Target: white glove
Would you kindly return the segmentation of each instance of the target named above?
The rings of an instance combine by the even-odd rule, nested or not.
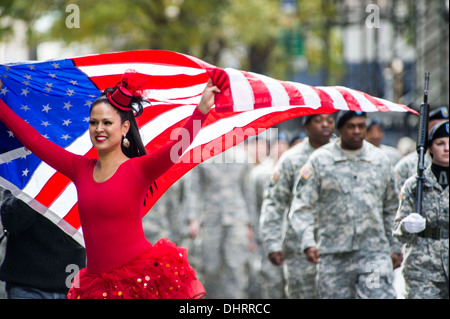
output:
[[[410,233],[418,233],[422,231],[426,228],[426,219],[424,218],[420,215],[416,213],[411,213],[411,214],[404,218],[403,221],[403,226],[406,231]]]

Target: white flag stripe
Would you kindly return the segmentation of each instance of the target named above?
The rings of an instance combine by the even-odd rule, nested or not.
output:
[[[43,162],[41,162],[31,178],[23,189],[23,191],[34,198],[39,194],[41,190],[43,185],[57,172],[47,164]]]
[[[319,89],[323,91],[329,95],[333,101],[333,106],[338,109],[341,110],[349,110],[348,104],[347,103],[342,95],[339,91],[334,88],[328,87],[316,87]]]
[[[238,70],[230,68],[226,68],[225,70],[228,75],[230,79],[230,87],[234,105],[234,111],[247,111],[253,109],[254,102],[254,94],[250,84],[244,75]]]
[[[149,99],[154,99],[160,101],[174,101],[172,102],[181,101],[185,101],[189,99],[198,99],[198,103],[199,102],[201,94],[205,88],[206,84],[199,84],[183,88],[167,89],[162,90],[162,89],[156,90],[158,89],[146,90],[144,93],[145,97]],[[184,97],[181,100],[180,97]]]
[[[146,145],[170,127],[183,120],[190,117],[194,111],[194,110],[197,105],[184,105],[166,112],[158,116],[144,125],[140,129],[141,136],[144,145]]]
[[[367,112],[374,112],[378,111],[378,108],[365,97],[365,96],[358,92],[352,89],[341,87],[341,89],[345,90],[348,92],[357,100],[362,111]]]
[[[272,99],[272,106],[276,107],[279,106],[288,106],[290,103],[290,99],[285,89],[282,84],[278,81],[274,79],[267,76],[255,73],[250,73],[259,79],[264,82],[264,83],[267,87],[271,95]]]
[[[247,112],[239,113],[229,117],[221,119],[201,129],[191,145],[186,150],[183,155],[192,149],[201,145],[206,144],[227,133],[238,127],[242,128],[263,116],[275,112],[280,112],[298,108],[311,108],[315,109],[318,107],[302,106],[287,106],[283,107],[262,108]],[[247,131],[243,131],[243,133],[253,133],[252,129]]]
[[[310,87],[310,86],[295,82],[287,82],[297,88],[300,92],[303,97],[305,105],[307,105],[317,107],[321,106],[321,100],[320,98],[314,89]]]
[[[41,190],[43,185],[48,182],[48,181],[56,172],[54,169],[44,162],[41,162],[31,178],[23,190],[25,192],[31,196],[35,197],[39,194]],[[70,152],[80,155],[84,155],[92,148],[92,144],[90,141],[89,132],[88,130],[84,133],[78,138],[69,146],[66,149]]]
[[[403,107],[400,105],[384,99],[375,97],[374,98],[385,105],[390,111],[399,112],[407,112],[407,110]]]
[[[137,71],[142,74],[146,74],[152,76],[171,76],[184,74],[189,75],[198,75],[206,72],[204,69],[188,67],[146,63],[118,63],[116,64],[93,65],[89,66],[79,66],[78,68],[90,77],[110,75],[115,75],[124,74],[127,70],[132,69]]]
[[[77,202],[77,193],[76,188],[73,182],[70,182],[64,190],[49,207],[49,210],[56,214],[61,218],[64,218]]]

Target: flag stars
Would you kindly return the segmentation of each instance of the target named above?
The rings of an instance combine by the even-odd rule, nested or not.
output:
[[[77,81],[75,80],[70,80],[69,82],[73,85],[78,85]]]
[[[31,80],[32,79],[31,75],[26,74],[26,75],[23,76],[28,80]]]
[[[62,135],[61,138],[62,139],[64,139],[66,141],[71,138],[68,134],[64,134],[66,135]]]
[[[24,88],[26,89],[22,89],[22,91],[21,95],[25,95],[26,98],[27,96],[27,95],[30,91],[29,92],[28,88]]]
[[[71,96],[75,94],[75,91],[71,89],[69,89],[66,91],[66,95]]]
[[[61,125],[70,126],[68,125],[72,123],[70,119],[63,121],[63,124]]]
[[[55,69],[59,69],[60,68],[58,63],[54,62],[53,61],[52,65]]]
[[[27,176],[29,172],[28,168],[23,171],[22,172],[22,176],[28,177]]]
[[[9,92],[6,87],[3,87],[0,93],[0,95],[5,95],[6,97],[6,93],[8,93]]]
[[[48,113],[51,108],[48,103],[47,105],[43,105],[43,109],[42,112],[44,112]]]
[[[40,124],[44,126],[47,127],[51,124],[47,121],[43,122]]]
[[[47,91],[48,94],[51,90],[52,92],[52,88],[50,87],[45,87],[44,90]]]
[[[52,78],[56,78],[57,77],[56,74],[52,73],[47,74]]]
[[[68,110],[69,112],[70,110],[70,108],[74,106],[70,104],[70,101],[69,101],[64,103],[64,107],[63,108]]]
[[[13,135],[12,131],[7,131],[8,135],[10,138],[14,138],[14,133]]]
[[[25,112],[31,109],[26,105],[22,105],[21,109],[25,111]]]

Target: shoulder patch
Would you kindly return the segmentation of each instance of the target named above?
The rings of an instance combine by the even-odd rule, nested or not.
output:
[[[311,169],[307,166],[302,166],[304,167],[301,167],[299,172],[303,179],[308,180],[306,179],[310,179],[308,178],[311,177],[312,173]]]
[[[395,181],[397,184],[400,183],[401,177],[397,171],[394,171]]]
[[[401,201],[403,197],[404,193],[404,187],[402,187],[399,195],[398,196],[399,201]]]
[[[272,175],[272,179],[273,181],[277,181],[280,175],[280,173],[278,169],[277,169],[273,171]]]

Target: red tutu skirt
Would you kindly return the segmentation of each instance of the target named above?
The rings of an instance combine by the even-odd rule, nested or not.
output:
[[[106,273],[98,274],[89,273],[85,268],[81,269],[75,277],[71,288],[68,293],[68,299],[197,299],[205,296],[205,291],[203,286],[197,278],[194,270],[189,264],[187,256],[187,250],[177,246],[165,238],[160,240],[148,250],[131,261]]]

